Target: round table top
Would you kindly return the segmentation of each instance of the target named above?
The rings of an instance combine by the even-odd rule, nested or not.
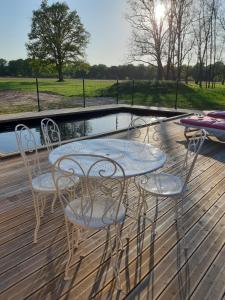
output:
[[[114,160],[121,165],[124,171],[126,177],[130,177],[144,174],[153,171],[162,167],[166,160],[166,154],[159,149],[150,144],[147,144],[132,140],[114,139],[108,139],[92,139],[72,142],[72,143],[65,144],[54,149],[49,155],[49,160],[52,165],[61,157],[66,155],[79,154],[83,154],[98,155],[102,156],[107,157]],[[80,163],[83,169],[87,169],[95,162],[96,158],[90,158],[80,156],[80,160],[81,159]],[[63,170],[67,171],[71,168],[66,161],[60,165]]]

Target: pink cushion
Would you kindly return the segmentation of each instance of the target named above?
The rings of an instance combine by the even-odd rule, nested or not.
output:
[[[211,128],[225,130],[225,120],[221,119],[217,119],[206,116],[202,117],[195,116],[191,116],[193,117],[181,119],[180,122],[184,125],[190,125],[191,128],[191,125],[196,126],[203,128]]]
[[[217,118],[225,119],[225,111],[204,111],[204,114],[210,117]]]

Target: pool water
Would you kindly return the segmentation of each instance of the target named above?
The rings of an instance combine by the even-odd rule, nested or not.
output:
[[[62,120],[56,121],[59,127],[61,135],[61,140],[67,140],[72,139],[77,137],[88,136],[128,128],[129,125],[132,119],[133,119],[141,115],[131,113],[123,112],[118,113],[114,113],[94,118],[83,120],[69,120],[67,119],[63,121]],[[13,128],[8,128],[1,132],[0,133],[0,153],[7,153],[18,152],[14,130],[14,126]],[[44,145],[44,140],[43,136],[41,132],[40,124],[34,124],[36,125],[29,126],[34,134],[38,146]],[[145,120],[148,122],[154,121],[155,116],[140,116]]]

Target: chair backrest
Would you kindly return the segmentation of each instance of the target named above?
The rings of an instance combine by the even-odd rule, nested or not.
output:
[[[44,139],[45,144],[47,147],[47,149],[49,152],[54,149],[53,148],[54,145],[61,145],[61,136],[59,128],[57,124],[52,119],[48,118],[45,118],[41,120],[41,128]]]
[[[165,132],[166,132],[165,128],[166,124],[163,120],[162,118],[156,118],[155,117],[154,122],[158,122],[153,126],[150,126],[149,129],[149,143],[155,146],[163,151],[165,150],[167,145],[165,143]]]
[[[146,120],[141,117],[137,117],[131,121],[128,127],[127,134],[127,139],[138,139],[144,143],[149,143],[149,125],[146,121]]]
[[[100,219],[105,226],[111,217],[112,223],[116,222],[124,194],[125,176],[123,168],[115,161],[103,156],[83,154],[76,154],[74,155],[67,155],[60,158],[55,162],[53,170],[53,177],[60,201],[64,209],[70,210],[75,215],[77,220],[81,220],[82,219],[86,227],[90,227],[90,223],[96,222]],[[101,208],[97,212],[94,206],[97,202]],[[77,183],[77,177],[81,178],[78,185]],[[62,185],[67,186],[62,190]]]
[[[195,132],[192,136],[188,141],[187,145],[187,149],[184,162],[182,169],[183,175],[185,179],[183,188],[183,192],[185,190],[188,182],[190,178],[195,164],[199,153],[202,147],[204,142],[207,135],[205,130],[203,129],[200,130]]]
[[[15,132],[17,143],[17,145],[22,157],[29,177],[30,181],[32,181],[32,178],[37,176],[41,174],[41,171],[39,157],[37,147],[37,145],[34,134],[30,128],[23,124],[18,124],[15,128]]]

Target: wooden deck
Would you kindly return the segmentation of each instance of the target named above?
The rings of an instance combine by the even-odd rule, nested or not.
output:
[[[37,244],[33,244],[33,233],[35,222],[31,194],[22,161],[19,157],[4,160],[0,161],[0,299],[52,299],[136,299],[208,299],[212,300],[225,298],[225,152],[224,144],[206,141],[195,168],[184,201],[184,223],[188,248],[188,254],[185,259],[179,240],[174,220],[173,202],[169,199],[159,199],[157,206],[154,198],[148,197],[149,206],[148,215],[154,217],[157,209],[156,236],[152,236],[152,229],[150,224],[141,222],[133,232],[129,242],[124,238],[124,250],[121,254],[120,268],[123,291],[119,293],[115,290],[111,266],[104,234],[100,231],[90,233],[89,238],[81,243],[77,255],[77,259],[74,263],[73,279],[69,281],[63,280],[67,249],[63,216],[59,204],[52,215],[48,206],[42,221]],[[170,158],[165,167],[167,171],[178,173],[185,154],[183,129],[172,122],[168,122],[165,141]],[[129,190],[130,202],[135,201],[138,194],[132,185]],[[123,236],[125,236],[133,221],[128,217],[123,228]],[[42,164],[46,169],[47,161],[47,152],[41,152]],[[80,260],[79,253],[86,253],[85,259]],[[124,134],[120,134],[115,137],[122,138]]]

